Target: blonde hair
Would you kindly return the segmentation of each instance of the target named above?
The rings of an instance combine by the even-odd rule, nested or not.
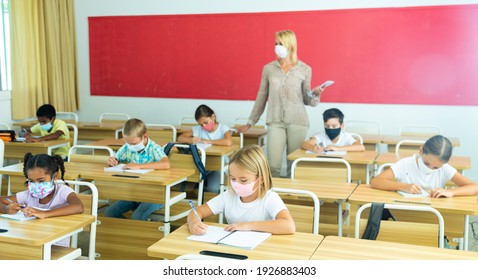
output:
[[[267,160],[262,148],[257,145],[249,145],[245,146],[234,154],[230,161],[228,165],[235,164],[242,169],[260,178],[262,182],[260,187],[258,190],[258,196],[259,198],[264,196],[266,192],[272,188],[272,178],[270,168]]]
[[[297,48],[297,42],[296,37],[294,32],[290,30],[284,30],[276,32],[276,40],[277,40],[282,43],[284,47],[286,47],[289,52],[291,61],[292,61],[293,65],[295,65],[298,63]]]
[[[146,132],[147,131],[146,126],[143,121],[140,120],[135,118],[133,118],[128,120],[125,124],[123,128],[123,135],[133,137],[143,137]]]

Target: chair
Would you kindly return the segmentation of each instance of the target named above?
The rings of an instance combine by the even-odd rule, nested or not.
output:
[[[444,248],[444,220],[441,214],[434,208],[427,206],[392,204],[385,204],[384,208],[389,209],[423,212],[429,212],[437,216],[438,224],[428,224],[408,222],[392,221],[381,221],[380,230],[376,240],[410,244],[415,244],[432,246],[436,246],[437,228],[438,225],[438,248]],[[368,203],[361,206],[357,211],[355,219],[355,238],[358,239],[361,232],[360,228],[361,224],[365,224],[365,220],[361,222],[361,216],[363,211],[371,207],[373,203]]]
[[[131,119],[131,118],[128,114],[124,113],[102,113],[99,118],[99,123],[106,122],[118,123],[119,122],[123,123],[127,120]]]
[[[101,163],[107,163],[109,157],[113,157],[115,154],[111,148],[103,146],[76,145],[70,148],[68,156],[68,162],[78,162]],[[82,153],[79,153],[79,149],[83,151]],[[101,152],[98,154],[95,152]],[[106,151],[106,156],[105,154]]]
[[[0,123],[0,130],[12,130],[10,125],[9,125],[5,123]]]
[[[442,131],[441,127],[440,127],[436,125],[402,125],[399,129],[399,135],[402,136],[413,136],[430,137],[436,135],[443,135],[443,131]]]
[[[71,134],[71,132],[73,132],[73,136],[72,138],[70,134],[70,145],[72,146],[76,146],[78,141],[78,129],[76,125],[68,123],[66,123],[67,126]]]
[[[376,172],[376,176],[377,175],[383,172],[386,168],[391,168],[389,167],[393,166],[393,163],[387,163],[380,165],[377,170]]]
[[[152,139],[156,142],[159,143],[163,143],[176,142],[177,131],[175,127],[171,125],[167,124],[153,124],[149,123],[151,124],[145,124],[147,128],[148,137]]]
[[[345,160],[340,158],[322,158],[299,158],[295,160],[292,164],[291,169],[291,179],[299,178],[304,179],[312,179],[323,180],[331,182],[342,182],[351,183],[351,174],[352,172],[350,164]],[[326,171],[324,172],[320,172],[321,169]]]
[[[231,132],[233,145],[238,147],[239,149],[243,147],[244,143],[244,138],[243,133],[238,131],[237,129],[233,128],[231,128],[230,131]]]
[[[301,196],[306,196],[310,197],[313,201],[314,212],[313,215],[313,222],[312,233],[314,234],[318,234],[319,232],[319,228],[320,206],[320,202],[317,196],[312,192],[304,190],[300,190],[283,188],[275,188],[275,187],[271,189],[271,190],[278,193],[289,194],[295,194]],[[302,218],[303,215],[293,215],[291,209],[288,210],[291,211],[291,215],[295,216],[297,217],[293,220],[297,223],[298,220]]]
[[[184,116],[182,117],[181,117],[179,122],[180,126],[193,126],[198,125],[198,124],[195,118],[191,116]]]
[[[427,141],[423,140],[400,140],[396,145],[395,149],[395,153],[397,157],[406,155],[410,155],[418,152],[418,147],[422,145]]]
[[[345,125],[345,130],[348,132],[364,134],[371,134],[380,135],[382,130],[382,126],[379,122],[373,121],[368,121],[350,120],[352,121],[347,121]]]
[[[349,133],[353,136],[352,137],[359,141],[359,143],[363,145],[363,138],[357,133]]]
[[[95,185],[91,183],[78,181],[65,181],[68,185],[73,187],[73,188],[82,202],[84,207],[84,213],[86,213],[95,216],[95,221],[89,227],[89,234],[88,257],[89,260],[94,260],[96,255],[95,249],[96,247],[96,227],[99,222],[97,218],[98,198],[98,193],[97,189]],[[78,242],[78,234],[72,235],[71,245],[70,249],[63,247],[53,245],[51,251],[51,256],[60,255],[64,255],[55,259],[68,260],[80,258],[82,253],[81,248],[77,248]],[[80,193],[80,187],[85,187],[89,188],[89,193]],[[63,181],[59,180],[58,183],[63,183]],[[65,251],[70,251],[65,255]],[[76,248],[72,250],[72,248]]]
[[[57,112],[56,114],[59,119],[69,122],[77,123],[79,122],[79,118],[77,114],[73,112]]]
[[[351,178],[352,170],[350,165],[346,160],[339,158],[298,158],[291,164],[291,179],[299,178],[302,179],[310,179],[322,181],[345,183],[351,183]],[[337,231],[339,236],[342,236],[343,208],[343,203],[338,203],[336,208],[332,210],[329,204],[321,204],[323,216],[320,220],[325,220],[326,212],[329,214],[336,213],[332,216],[336,216],[338,225]]]

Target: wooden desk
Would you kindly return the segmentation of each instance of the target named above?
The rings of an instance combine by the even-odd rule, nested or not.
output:
[[[265,146],[265,139],[267,135],[267,129],[265,128],[257,128],[251,127],[251,128],[244,133],[243,132],[244,141],[243,146],[249,145],[256,144],[260,146],[261,147]]]
[[[262,147],[263,146],[265,145],[265,138],[267,135],[267,129],[265,128],[250,128],[249,130],[244,133],[243,132],[244,141],[243,146],[247,145],[256,144]],[[190,131],[192,126],[183,125],[183,126],[177,125],[179,126],[175,126],[177,131],[177,137],[183,133],[187,131]]]
[[[468,252],[446,249],[442,249],[424,246],[404,244],[372,240],[357,239],[345,237],[331,236],[326,236],[310,259],[312,260],[429,260],[433,259],[454,260],[478,260],[478,252]]]
[[[439,211],[444,216],[445,222],[445,233],[448,230],[452,230],[451,228],[453,220],[456,220],[457,216],[464,216],[463,233],[463,247],[466,251],[468,247],[469,215],[478,215],[478,205],[476,196],[462,196],[450,198],[432,198],[428,197],[410,198],[403,197],[399,194],[397,192],[374,189],[369,185],[359,185],[353,192],[348,199],[348,202],[353,205],[364,205],[362,204],[377,202],[395,204],[400,204],[398,201],[417,202],[419,206],[425,203]],[[450,213],[450,217],[446,216]]]
[[[78,140],[93,141],[101,140],[103,139],[114,138],[118,139],[122,137],[122,131],[124,124],[125,120],[124,122],[104,122],[100,123],[90,122],[79,122],[76,124],[78,128]]]
[[[349,183],[334,183],[318,182],[313,180],[305,179],[274,178],[273,179],[273,187],[278,188],[284,188],[309,191],[315,193],[319,199],[325,202],[334,203],[338,203],[338,209],[335,217],[338,218],[337,224],[333,225],[333,227],[337,226],[337,234],[342,237],[342,214],[343,204],[352,193],[357,186],[357,184]],[[323,226],[330,227],[331,224],[321,223],[321,227]],[[320,216],[324,216],[323,211]],[[294,220],[298,219],[295,216]],[[319,228],[319,234],[320,232],[320,226]]]
[[[8,232],[0,233],[0,259],[4,260],[21,259],[27,260],[44,259],[57,259],[62,256],[56,255],[52,250],[51,245],[57,241],[79,232],[85,227],[95,222],[95,217],[91,215],[81,214],[25,221],[21,222],[0,218],[0,229],[8,229]],[[70,252],[73,250],[64,250]]]
[[[395,153],[396,144],[401,141],[404,140],[416,140],[425,141],[429,139],[431,137],[423,136],[409,136],[389,135],[382,135],[382,142],[383,144],[387,144],[389,148],[389,152]],[[402,144],[401,149],[403,148],[404,150],[409,151],[418,152],[418,148],[423,144],[409,144],[407,145],[403,145]],[[459,147],[460,143],[459,138],[455,137],[447,137],[451,142],[453,147]]]
[[[87,143],[87,145],[94,146],[99,146],[108,147],[115,151],[119,150],[119,148],[125,144],[125,142],[124,138],[118,139],[112,138],[108,138],[110,139],[104,139]]]
[[[297,232],[292,235],[274,235],[252,250],[248,250],[227,246],[189,240],[185,239],[191,235],[186,224],[185,224],[170,234],[149,247],[147,250],[148,256],[163,259],[173,259],[185,254],[198,254],[201,250],[208,250],[236,254],[247,255],[249,260],[308,260],[312,255],[323,239],[323,236]],[[212,225],[221,226],[217,224],[210,224]]]
[[[370,183],[370,169],[373,165],[378,154],[376,151],[365,151],[363,152],[348,152],[344,157],[337,157],[348,161],[352,168],[352,180]],[[319,154],[311,154],[305,152],[307,150],[299,149],[287,155],[287,159],[292,161],[301,158],[316,158]]]
[[[471,157],[461,156],[452,156],[450,159],[449,164],[455,168],[463,173],[463,170],[467,170],[471,168]],[[376,164],[381,165],[387,163],[395,163],[402,158],[410,156],[411,155],[405,154],[401,154],[398,156],[394,153],[389,152],[387,153],[383,153],[378,156],[376,160]]]
[[[5,153],[4,157],[8,159],[23,160],[26,153],[29,152],[35,155],[38,154],[45,154],[52,155],[53,150],[67,145],[70,140],[68,139],[57,139],[53,140],[49,140],[40,142],[31,143],[23,142],[5,142]]]
[[[165,205],[165,218],[163,231],[168,235],[170,228],[170,206],[185,198],[185,193],[177,193],[171,191],[171,187],[185,181],[187,177],[194,173],[194,169],[183,169],[173,168],[166,170],[157,170],[144,174],[122,173],[120,175],[137,175],[138,178],[115,177],[113,172],[105,172],[104,168],[108,165],[99,163],[65,162],[66,179],[88,178],[94,180],[100,196],[118,200],[140,201],[143,202],[160,203]],[[9,191],[11,188],[11,178],[16,176],[24,179],[23,170],[23,163],[19,163],[11,166],[0,168],[0,173],[9,176]]]
[[[363,141],[363,145],[364,145],[366,150],[369,151],[377,151],[377,144],[381,144],[382,142],[382,135],[378,134],[358,134],[362,137]]]

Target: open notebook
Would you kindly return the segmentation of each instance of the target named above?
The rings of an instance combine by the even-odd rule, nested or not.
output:
[[[112,167],[108,167],[104,168],[104,171],[109,172],[126,172],[140,174],[145,174],[154,170],[155,169],[124,169],[122,168],[126,165],[124,164],[119,164],[117,165]]]
[[[426,190],[422,189],[422,192],[418,194],[413,194],[402,191],[397,191],[401,196],[406,197],[428,197],[430,194]]]
[[[12,220],[21,221],[31,220],[36,218],[35,216],[27,217],[26,217],[22,211],[19,211],[15,214],[1,214],[0,217]]]
[[[317,154],[319,156],[329,156],[338,157],[342,157],[346,155],[347,155],[347,151],[322,151],[317,153],[307,149],[306,154]]]
[[[192,235],[187,238],[189,240],[225,245],[251,250],[271,236],[271,233],[250,231],[239,231],[229,232],[220,227],[213,226],[209,226],[206,234],[202,235]]]

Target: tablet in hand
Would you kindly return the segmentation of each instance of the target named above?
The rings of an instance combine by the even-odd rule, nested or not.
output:
[[[333,82],[335,81],[328,80],[326,81],[322,84],[320,86],[321,88],[325,88],[335,83]]]

